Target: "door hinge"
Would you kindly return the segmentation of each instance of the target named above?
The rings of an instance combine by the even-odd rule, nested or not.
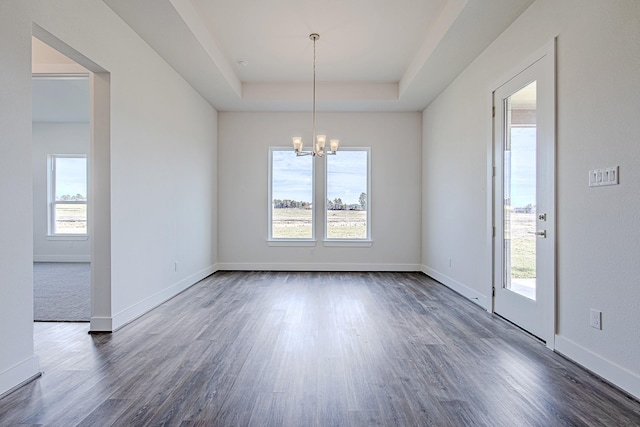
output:
[[[492,227],[492,237],[496,238],[495,237],[496,233],[496,228],[494,227]]]
[[[492,117],[495,117],[495,106],[493,106],[492,109]]]
[[[492,296],[495,297],[495,286],[493,286],[492,289]]]

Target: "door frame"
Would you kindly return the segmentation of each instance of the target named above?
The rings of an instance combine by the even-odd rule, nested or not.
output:
[[[36,22],[32,22],[32,35],[41,41],[89,70],[90,102],[90,144],[88,156],[88,191],[91,196],[88,201],[88,230],[90,246],[91,278],[91,315],[89,332],[113,332],[112,301],[111,250],[111,93],[110,72],[99,65],[56,36],[46,30]]]
[[[552,279],[552,285],[541,295],[540,302],[543,306],[543,327],[544,333],[542,338],[549,349],[555,349],[556,321],[556,289],[557,285],[556,260],[556,163],[555,158],[556,150],[556,40],[555,38],[534,53],[528,56],[515,67],[498,79],[488,88],[489,100],[489,118],[490,122],[487,149],[487,243],[487,250],[491,261],[488,293],[490,297],[489,311],[495,314],[495,296],[494,289],[498,284],[496,277],[496,245],[498,238],[496,230],[496,170],[495,124],[494,92],[535,63],[543,60],[543,77],[547,80],[548,88],[546,95],[551,98],[546,101],[552,109],[547,118],[549,124],[547,132],[544,136],[553,146],[546,160],[553,170],[545,172],[551,177],[550,194],[547,195],[547,212],[550,218],[546,223],[547,237],[553,241],[547,257],[542,260],[550,270],[549,275]]]

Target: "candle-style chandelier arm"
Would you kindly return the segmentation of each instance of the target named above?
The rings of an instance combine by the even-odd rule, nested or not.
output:
[[[304,156],[309,155],[321,157],[325,155],[335,155],[339,146],[339,139],[331,139],[329,142],[329,150],[325,149],[327,135],[316,135],[316,42],[320,37],[318,33],[313,33],[308,36],[313,42],[313,81],[312,114],[312,139],[313,141],[311,150],[305,151],[303,149],[303,142],[301,137],[293,137],[293,144],[294,150],[297,156]]]
[[[316,141],[315,147],[311,150],[303,150],[304,145],[301,137],[293,137],[293,144],[294,150],[297,156],[314,155],[312,156],[334,155],[337,153],[339,146],[339,140],[335,139],[330,140],[328,149],[327,151],[326,144],[326,135],[319,135],[316,137]]]

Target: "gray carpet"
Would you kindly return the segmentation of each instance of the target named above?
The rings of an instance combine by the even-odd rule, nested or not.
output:
[[[34,263],[34,321],[89,321],[91,316],[90,305],[90,263]]]

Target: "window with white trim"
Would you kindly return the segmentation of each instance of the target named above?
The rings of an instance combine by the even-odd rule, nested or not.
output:
[[[314,236],[313,190],[314,178],[314,160],[312,156],[297,157],[291,148],[281,148],[271,147],[270,151],[269,180],[269,198],[270,202],[269,219],[269,240],[312,240]]]
[[[346,148],[340,150],[336,156],[326,156],[326,201],[325,236],[327,240],[370,240],[370,234],[370,148]]]
[[[74,235],[88,235],[87,220],[87,155],[49,155],[49,235],[55,236]]]

